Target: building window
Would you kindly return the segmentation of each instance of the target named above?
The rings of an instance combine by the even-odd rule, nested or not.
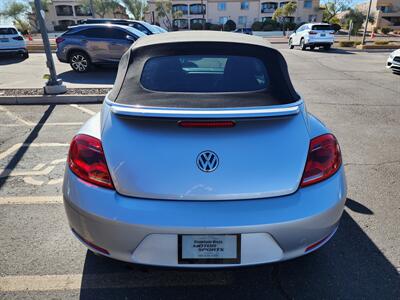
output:
[[[247,23],[247,17],[245,16],[239,16],[238,20],[238,24],[243,25],[245,26]]]
[[[222,16],[224,17],[219,17],[219,24],[223,25],[228,21],[228,17],[226,16]]]
[[[316,22],[317,20],[317,15],[309,15],[308,18],[308,22]]]
[[[190,14],[193,15],[206,14],[206,7],[203,3],[203,8],[201,4],[191,4],[190,7]]]
[[[175,30],[182,29],[188,29],[188,20],[186,19],[174,19],[173,22],[173,26]]]
[[[272,17],[262,17],[262,22],[267,22],[272,20]]]
[[[389,6],[379,6],[381,7],[377,7],[377,9],[384,13],[388,13],[392,12],[392,8]]]
[[[279,7],[282,7],[288,3],[290,2],[280,2],[279,5]]]
[[[249,8],[249,1],[242,1],[241,4],[241,10],[248,10]]]
[[[226,9],[226,2],[219,2],[218,1],[217,6],[218,11],[225,11]]]
[[[66,5],[59,5],[54,8],[56,8],[56,12],[57,16],[73,16],[73,11],[72,6]]]
[[[172,13],[182,12],[183,15],[187,15],[188,13],[188,7],[187,5],[177,4],[178,5],[173,5],[172,8]]]
[[[278,3],[270,2],[263,2],[261,5],[261,13],[272,13],[277,9],[278,5]]]
[[[312,8],[312,0],[305,0],[304,3],[304,8]]]
[[[76,16],[92,16],[92,14],[89,8],[87,8],[81,5],[77,5],[76,7],[75,5],[75,12]]]

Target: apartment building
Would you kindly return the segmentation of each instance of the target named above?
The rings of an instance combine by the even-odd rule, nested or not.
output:
[[[255,21],[263,21],[267,19],[272,19],[273,14],[277,8],[284,5],[290,1],[286,0],[270,0],[266,1],[254,0],[197,0],[172,0],[172,10],[169,14],[168,18],[172,22],[173,26],[183,30],[190,29],[190,26],[195,23],[208,22],[214,24],[225,24],[227,20],[233,20],[236,24],[238,28],[250,27]],[[307,22],[318,22],[322,20],[322,13],[319,0],[294,0],[297,4],[297,9],[295,14],[287,20],[298,23]],[[168,27],[168,20],[157,15],[155,0],[148,0],[149,12],[145,16],[146,22],[156,22],[164,27]]]
[[[49,5],[45,15],[45,19],[46,25],[48,31],[62,31],[66,30],[68,26],[76,25],[80,20],[93,17],[91,11],[84,6],[83,6],[79,0],[52,0]],[[118,5],[112,12],[108,12],[104,15],[96,14],[96,17],[113,18],[118,18],[127,19],[128,17],[126,10],[122,5]],[[28,15],[30,22],[35,22],[35,17],[31,15]]]
[[[375,17],[375,21],[373,26],[378,28],[389,27],[395,30],[400,30],[400,0],[373,0],[371,10]]]

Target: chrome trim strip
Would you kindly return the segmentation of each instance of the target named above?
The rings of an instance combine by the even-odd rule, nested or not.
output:
[[[258,117],[270,117],[290,115],[294,115],[300,113],[300,106],[303,102],[301,99],[294,103],[284,105],[264,107],[232,108],[195,109],[160,108],[160,107],[151,108],[126,105],[122,105],[111,101],[106,97],[105,102],[109,105],[112,112],[117,115],[129,117],[147,117],[170,118],[235,118]]]

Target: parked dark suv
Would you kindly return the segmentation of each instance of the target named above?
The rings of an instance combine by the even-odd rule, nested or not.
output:
[[[154,26],[146,22],[142,21],[126,19],[117,19],[101,18],[98,18],[94,19],[87,19],[78,21],[80,25],[81,24],[113,24],[129,26],[134,28],[148,35],[161,33],[161,32],[157,30]]]
[[[121,57],[129,48],[133,42],[145,34],[140,31],[128,26],[112,24],[87,24],[71,27],[62,35],[56,39],[57,47],[56,55],[61,62],[69,63],[74,71],[79,72],[86,72],[90,69],[92,65],[101,64],[118,64]]]

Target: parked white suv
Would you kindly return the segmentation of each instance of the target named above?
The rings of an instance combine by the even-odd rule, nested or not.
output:
[[[16,54],[21,55],[25,58],[29,57],[25,41],[23,37],[14,26],[0,26],[0,54],[6,53],[9,54]]]
[[[301,26],[291,34],[288,41],[290,49],[292,49],[296,46],[300,46],[301,49],[304,50],[308,47],[312,50],[316,47],[322,47],[326,50],[329,50],[334,42],[334,31],[330,24],[324,23],[308,23]]]

